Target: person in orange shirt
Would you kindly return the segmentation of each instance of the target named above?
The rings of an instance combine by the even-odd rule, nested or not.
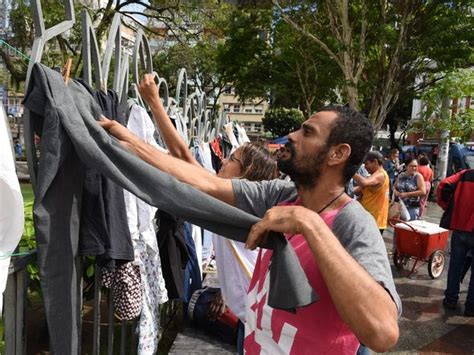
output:
[[[365,209],[374,217],[381,233],[387,228],[387,224],[389,203],[389,186],[390,184],[388,175],[383,166],[383,156],[380,152],[374,151],[370,151],[367,155],[364,164],[366,169],[372,175],[365,177],[355,173],[354,178],[358,186],[354,190],[357,194],[361,194],[360,202]]]
[[[425,195],[421,196],[420,201],[420,219],[422,218],[426,209],[427,203],[431,188],[431,184],[433,179],[433,172],[429,165],[429,160],[425,155],[421,155],[418,159],[419,163],[418,170],[417,170],[423,177],[426,187],[426,191]]]

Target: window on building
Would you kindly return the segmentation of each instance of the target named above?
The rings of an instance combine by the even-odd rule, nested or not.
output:
[[[261,132],[262,128],[262,125],[259,123],[255,123],[254,126],[255,132]]]
[[[233,94],[232,93],[232,86],[230,85],[226,85],[224,88],[223,93],[229,95]]]
[[[256,105],[255,108],[255,113],[263,113],[263,106],[261,105]]]
[[[253,112],[252,107],[250,107],[246,106],[244,110],[245,113],[252,113]]]
[[[228,104],[224,104],[223,107],[223,112],[230,112],[230,105]]]
[[[233,112],[237,113],[240,112],[240,104],[234,104],[233,108]]]

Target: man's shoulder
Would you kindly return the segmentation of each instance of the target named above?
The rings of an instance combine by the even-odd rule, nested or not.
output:
[[[354,238],[358,238],[362,236],[369,238],[380,238],[380,232],[371,214],[357,201],[351,201],[339,211],[334,220],[333,230],[340,240],[343,245],[349,247],[352,243]]]
[[[270,208],[277,205],[282,202],[295,200],[297,196],[296,188],[293,182],[278,179],[256,182],[243,179],[233,179],[232,182],[237,207],[260,217]]]

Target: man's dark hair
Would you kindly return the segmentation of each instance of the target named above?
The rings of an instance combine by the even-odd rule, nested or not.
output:
[[[344,182],[348,182],[357,171],[360,166],[364,161],[365,157],[372,146],[374,136],[373,127],[365,115],[347,106],[328,105],[322,108],[320,111],[329,111],[336,112],[338,116],[333,126],[326,143],[330,147],[339,144],[349,144],[351,148],[351,153],[343,172]]]
[[[382,165],[384,160],[383,156],[380,152],[376,151],[369,151],[366,156],[365,159],[365,161],[375,161],[375,160],[380,164],[378,165]]]

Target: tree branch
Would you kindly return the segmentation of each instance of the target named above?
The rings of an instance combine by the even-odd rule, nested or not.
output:
[[[333,59],[334,59],[337,64],[342,70],[344,73],[344,65],[334,52],[321,40],[318,37],[304,29],[292,20],[286,15],[285,15],[283,10],[277,0],[273,0],[273,4],[278,7],[281,13],[282,18],[292,27],[301,33],[314,41]]]

